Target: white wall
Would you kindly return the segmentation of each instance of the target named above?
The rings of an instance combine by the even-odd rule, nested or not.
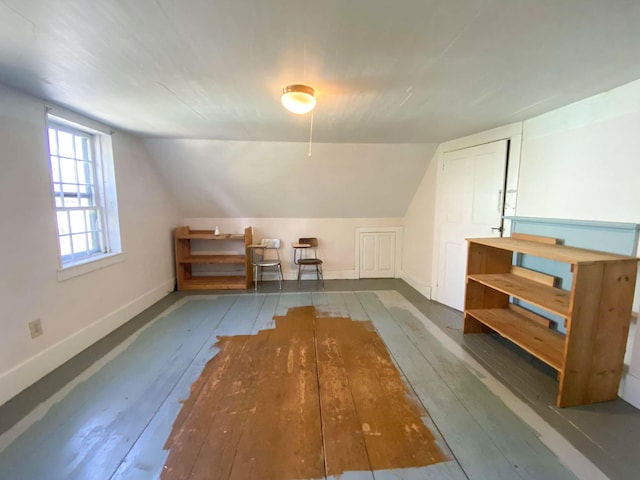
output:
[[[519,216],[531,216],[640,223],[640,80],[524,122],[522,158],[518,205],[517,211]]]
[[[432,292],[431,280],[432,276],[432,254],[434,247],[434,220],[435,216],[437,169],[437,153],[430,162],[425,175],[416,192],[407,210],[404,220],[404,239],[402,269],[403,279],[427,298],[431,298]]]
[[[403,225],[403,218],[214,218],[201,217],[197,218],[185,218],[183,224],[189,226],[193,229],[207,229],[212,230],[217,225],[222,233],[241,233],[245,227],[252,226],[254,241],[259,242],[261,238],[281,238],[281,256],[284,275],[286,279],[295,279],[297,274],[297,268],[292,261],[293,251],[290,244],[302,237],[317,237],[319,242],[318,255],[323,261],[323,271],[326,279],[347,279],[358,278],[355,265],[355,230],[359,227],[398,227]]]
[[[57,281],[57,237],[50,182],[45,131],[45,107],[43,101],[0,86],[0,163],[2,170],[0,177],[0,221],[3,225],[0,240],[0,263],[2,270],[0,285],[0,332],[0,404],[67,360],[156,301],[173,288],[173,271],[171,230],[180,220],[174,201],[159,181],[140,140],[118,131],[113,137],[113,143],[123,255],[121,262],[65,281]],[[31,340],[27,323],[37,318],[42,320],[44,335]]]
[[[312,157],[308,157],[308,144],[289,142],[254,142],[198,140],[146,139],[145,144],[154,157],[155,164],[179,203],[180,210],[188,217],[350,218],[403,217],[437,144],[313,144]]]
[[[447,152],[505,139],[510,140],[507,182],[507,196],[505,204],[505,211],[508,215],[514,213],[518,174],[522,131],[522,123],[512,124],[442,143],[437,148],[429,164],[428,169],[410,203],[405,216],[403,260],[403,279],[428,298],[436,298],[438,230],[439,216],[438,203],[443,194],[438,189],[438,174],[442,169],[443,155]]]

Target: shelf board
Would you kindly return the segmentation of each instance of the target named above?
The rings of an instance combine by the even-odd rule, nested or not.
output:
[[[469,274],[468,278],[496,290],[514,297],[558,315],[564,318],[569,318],[570,314],[570,296],[571,292],[553,287],[510,273],[501,273],[499,274]]]
[[[246,255],[232,255],[222,254],[220,255],[191,255],[180,259],[178,263],[185,264],[244,264],[246,260]]]
[[[489,238],[469,238],[468,241],[476,244],[483,245],[504,250],[508,250],[520,253],[528,254],[572,264],[604,262],[609,261],[632,261],[637,262],[639,258],[598,251],[560,245],[553,245],[508,237],[491,237]]]
[[[221,275],[219,276],[195,276],[184,281],[182,289],[189,290],[227,289],[247,289],[247,280],[246,276],[237,276]]]
[[[529,319],[509,309],[474,309],[465,311],[465,315],[469,315],[498,333],[558,371],[563,370],[565,340],[564,336]]]
[[[223,234],[215,235],[214,231],[202,230],[190,230],[189,233],[176,233],[176,239],[192,239],[215,240],[244,240],[244,234]]]

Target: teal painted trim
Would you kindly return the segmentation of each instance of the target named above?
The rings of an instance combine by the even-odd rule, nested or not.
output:
[[[612,222],[589,221],[523,217],[504,217],[512,222],[511,232],[524,233],[552,237],[560,239],[562,244],[577,247],[625,255],[636,256],[640,234],[640,224]]]
[[[570,246],[633,256],[636,255],[640,233],[640,224],[613,222],[574,220],[509,216],[504,216],[512,222],[511,232],[545,236],[559,239],[561,244]],[[548,274],[560,279],[559,287],[566,290],[570,290],[572,285],[572,275],[569,264],[530,255],[516,254],[514,258],[514,263],[529,269]],[[565,333],[564,323],[562,319],[532,305],[527,305],[522,302],[515,302],[553,321],[553,328],[560,332]]]
[[[560,224],[564,226],[571,225],[593,228],[616,229],[640,231],[640,224],[630,223],[598,221],[579,220],[565,219],[545,218],[531,217],[508,216],[504,216],[503,219],[526,223],[549,224]]]

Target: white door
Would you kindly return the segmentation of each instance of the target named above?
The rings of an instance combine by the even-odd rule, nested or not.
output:
[[[438,274],[436,289],[436,301],[463,311],[467,254],[466,238],[479,237],[492,237],[501,235],[502,218],[504,206],[504,190],[506,170],[507,140],[497,142],[445,153],[439,179],[438,211],[439,211]]]
[[[394,278],[395,274],[395,246],[396,236],[395,232],[374,232],[370,233],[360,233],[360,243],[360,264],[359,278]]]

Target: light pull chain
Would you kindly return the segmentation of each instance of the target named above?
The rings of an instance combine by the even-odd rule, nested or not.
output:
[[[312,143],[313,129],[314,111],[312,110],[311,114],[310,129],[309,146],[308,153],[308,157],[311,157],[312,152],[311,151]]]

